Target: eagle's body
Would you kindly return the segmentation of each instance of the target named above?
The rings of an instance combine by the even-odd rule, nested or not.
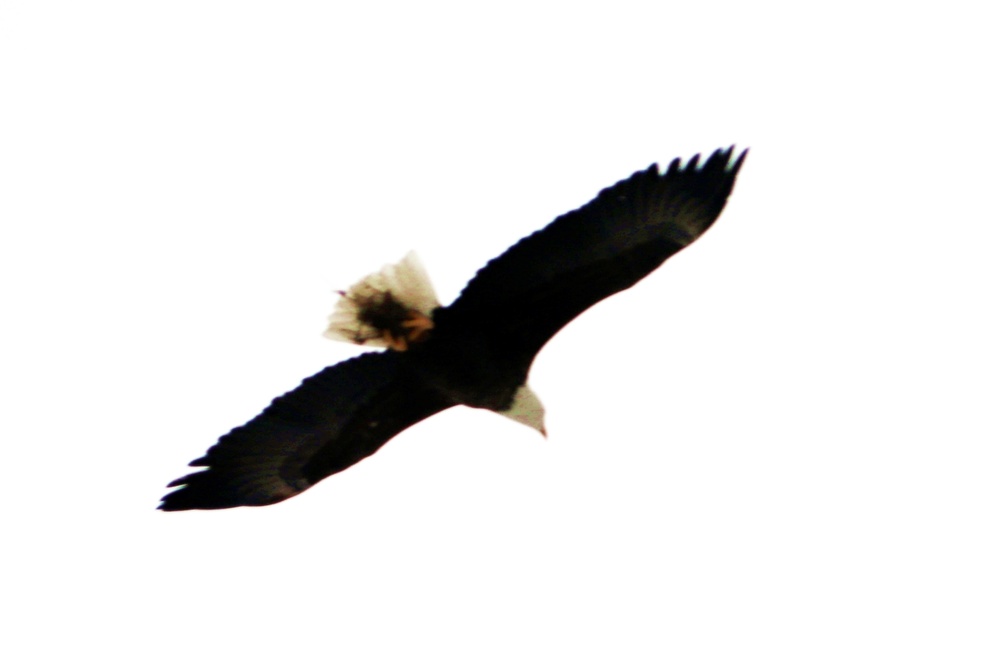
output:
[[[388,351],[365,354],[327,368],[276,400],[255,419],[231,431],[191,466],[209,467],[174,480],[170,486],[182,486],[163,497],[162,510],[207,509],[271,504],[300,493],[316,482],[369,456],[402,430],[440,411],[459,404],[497,411],[544,433],[542,406],[527,384],[529,369],[540,348],[560,329],[593,304],[636,283],[707,230],[722,211],[746,153],[732,160],[733,148],[717,151],[700,167],[696,156],[684,166],[677,158],[662,175],[655,165],[601,192],[596,199],[524,239],[479,271],[454,303],[441,307],[420,265],[411,257],[363,280],[346,292],[332,317],[328,335],[361,344],[389,347]]]

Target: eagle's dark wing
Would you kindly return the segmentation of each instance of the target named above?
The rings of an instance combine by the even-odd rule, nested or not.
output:
[[[721,213],[746,154],[746,150],[733,161],[733,147],[714,152],[701,167],[697,155],[684,165],[676,158],[662,175],[654,165],[602,191],[594,200],[579,209],[561,216],[547,226],[522,240],[480,270],[446,312],[462,324],[482,332],[509,350],[509,355],[531,358],[555,333],[591,305],[638,282],[666,260],[704,233]]]
[[[276,399],[256,418],[226,434],[205,455],[189,464],[209,468],[180,477],[167,486],[181,486],[163,497],[160,508],[164,510],[212,509],[273,504],[300,493],[323,478],[340,471],[371,455],[394,436],[413,424],[453,405],[439,394],[420,385],[406,367],[406,355],[392,351],[365,354],[330,367],[307,379],[296,389]]]

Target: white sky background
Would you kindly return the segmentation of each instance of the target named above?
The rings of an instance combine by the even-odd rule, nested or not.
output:
[[[997,159],[996,30],[978,3],[846,2],[821,9],[786,3],[531,3],[488,10],[475,3],[198,2],[8,2],[0,4],[0,275],[4,312],[0,382],[3,405],[2,656],[207,656],[996,656],[1000,651],[1000,472]],[[531,377],[548,410],[549,441],[486,411],[451,410],[402,434],[374,457],[294,499],[270,508],[171,514],[153,511],[165,485],[224,434],[311,373],[360,351],[319,337],[337,290],[415,247],[447,303],[485,260],[639,168],[735,143],[752,149],[725,213],[709,234],[633,289],[587,312],[548,345]]]

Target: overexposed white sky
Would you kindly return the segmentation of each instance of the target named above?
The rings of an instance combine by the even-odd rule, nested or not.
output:
[[[983,3],[502,3],[169,2],[9,2],[0,5],[0,245],[3,471],[0,654],[7,656],[758,656],[996,656],[1000,651],[1000,373],[998,148],[995,26]],[[398,436],[376,456],[284,503],[269,508],[166,514],[154,510],[166,482],[188,471],[185,464],[303,378],[360,350],[319,337],[339,288],[416,248],[446,303],[491,256],[639,168],[732,144],[752,149],[727,209],[710,233],[637,286],[587,312],[550,343],[537,359],[531,383],[546,404],[549,441],[490,412],[452,409]]]

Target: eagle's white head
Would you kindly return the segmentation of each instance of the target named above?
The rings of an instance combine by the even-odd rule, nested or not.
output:
[[[547,438],[547,433],[544,426],[544,417],[545,413],[543,405],[537,396],[530,388],[526,382],[516,392],[511,407],[497,413],[534,429]]]

